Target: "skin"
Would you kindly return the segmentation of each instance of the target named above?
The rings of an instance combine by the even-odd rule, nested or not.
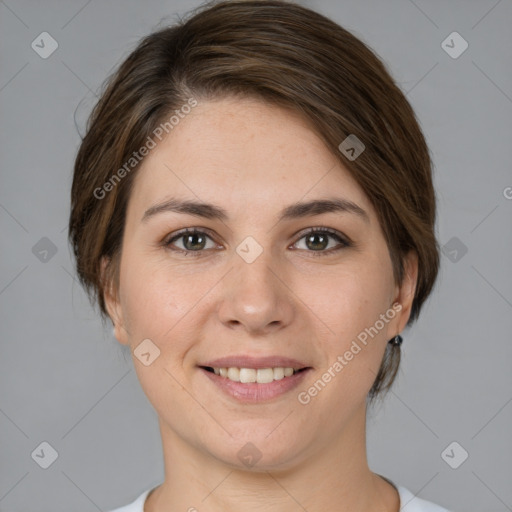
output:
[[[195,509],[215,512],[246,511],[352,511],[399,511],[399,499],[396,489],[368,468],[365,441],[366,397],[377,374],[388,340],[403,330],[409,317],[417,279],[417,260],[412,252],[405,263],[406,274],[401,287],[394,282],[390,257],[375,211],[363,191],[305,121],[295,113],[255,100],[230,98],[199,103],[145,159],[136,177],[128,206],[120,264],[119,287],[104,294],[117,339],[134,350],[149,337],[161,353],[148,367],[132,356],[142,388],[158,414],[164,454],[165,480],[147,499],[144,512]],[[290,356],[314,368],[299,387],[271,401],[245,405],[223,394],[196,366],[209,360],[234,354]],[[373,325],[396,301],[403,307],[355,357],[306,406],[298,402],[297,394],[310,388],[365,329]],[[368,213],[369,222],[350,212],[335,212],[278,222],[280,210],[294,202],[335,196],[353,201]],[[215,203],[229,212],[226,222],[166,211],[141,222],[145,210],[170,197]],[[307,244],[307,228],[328,227],[350,238],[354,245],[332,252],[340,243],[333,237]],[[189,249],[190,257],[162,245],[179,229],[208,228],[207,239],[179,238],[172,243],[176,249]],[[250,235],[262,246],[263,253],[249,265],[235,250]],[[249,441],[261,451],[261,459],[250,469],[239,460],[237,453]]]

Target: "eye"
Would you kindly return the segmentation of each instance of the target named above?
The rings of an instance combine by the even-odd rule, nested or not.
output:
[[[217,246],[213,240],[206,232],[195,229],[185,229],[163,242],[163,245],[167,248],[174,251],[180,252],[187,256],[193,253],[199,253],[206,249],[215,249]],[[212,245],[208,248],[206,244],[208,239],[212,241]],[[173,247],[176,241],[182,244],[182,246]]]
[[[301,240],[305,240],[304,247],[299,247],[299,249],[306,250],[309,252],[318,253],[313,256],[319,256],[336,252],[346,247],[350,247],[352,244],[348,239],[336,231],[329,228],[321,227],[317,228],[313,228],[306,232],[295,244],[296,246]],[[330,238],[338,242],[339,244],[329,247]]]
[[[200,256],[208,250],[215,249],[219,247],[214,241],[212,237],[206,231],[194,228],[187,228],[173,235],[162,242],[163,246],[170,250],[181,253],[186,256]],[[315,256],[327,255],[353,245],[349,240],[340,233],[332,229],[324,227],[312,228],[302,234],[301,238],[293,245],[296,246],[300,241],[305,240],[305,247],[297,247],[311,253]],[[329,247],[331,240],[335,240],[337,245]],[[208,240],[212,241],[208,247]]]

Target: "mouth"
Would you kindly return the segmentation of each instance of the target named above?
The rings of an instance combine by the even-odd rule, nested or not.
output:
[[[303,367],[299,368],[285,367],[251,368],[200,366],[198,368],[205,377],[209,383],[213,384],[214,388],[230,398],[242,404],[256,404],[284,398],[291,391],[299,385],[313,369],[312,367]]]
[[[204,370],[211,373],[234,382],[247,384],[251,383],[266,384],[287,378],[310,369],[310,367],[297,368],[289,367],[250,368],[230,367],[219,367],[199,366]]]

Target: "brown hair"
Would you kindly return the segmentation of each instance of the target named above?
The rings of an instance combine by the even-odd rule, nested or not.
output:
[[[402,283],[404,256],[411,250],[418,255],[418,279],[409,324],[417,318],[422,305],[432,290],[438,272],[439,251],[434,232],[435,204],[430,155],[425,140],[412,108],[380,60],[367,45],[330,19],[303,6],[280,0],[236,0],[208,3],[174,25],[146,36],[106,82],[101,97],[92,112],[76,158],[71,195],[69,237],[75,255],[78,275],[90,298],[98,300],[103,320],[107,315],[103,292],[108,283],[117,291],[120,254],[127,204],[137,165],[114,183],[113,177],[132,156],[170,114],[193,98],[208,100],[231,96],[252,97],[300,112],[362,188],[376,209],[388,245],[396,283]],[[400,359],[400,348],[388,343],[380,371],[368,396],[373,398],[390,387],[397,372]],[[365,149],[354,161],[345,157],[337,147],[350,133],[355,135],[365,144]],[[109,262],[102,280],[101,261],[104,256]]]

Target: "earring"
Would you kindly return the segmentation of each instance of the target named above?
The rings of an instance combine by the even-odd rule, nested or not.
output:
[[[390,342],[387,342],[395,346],[399,346],[402,344],[403,340],[402,336],[398,335],[395,336],[395,337],[388,341]]]

